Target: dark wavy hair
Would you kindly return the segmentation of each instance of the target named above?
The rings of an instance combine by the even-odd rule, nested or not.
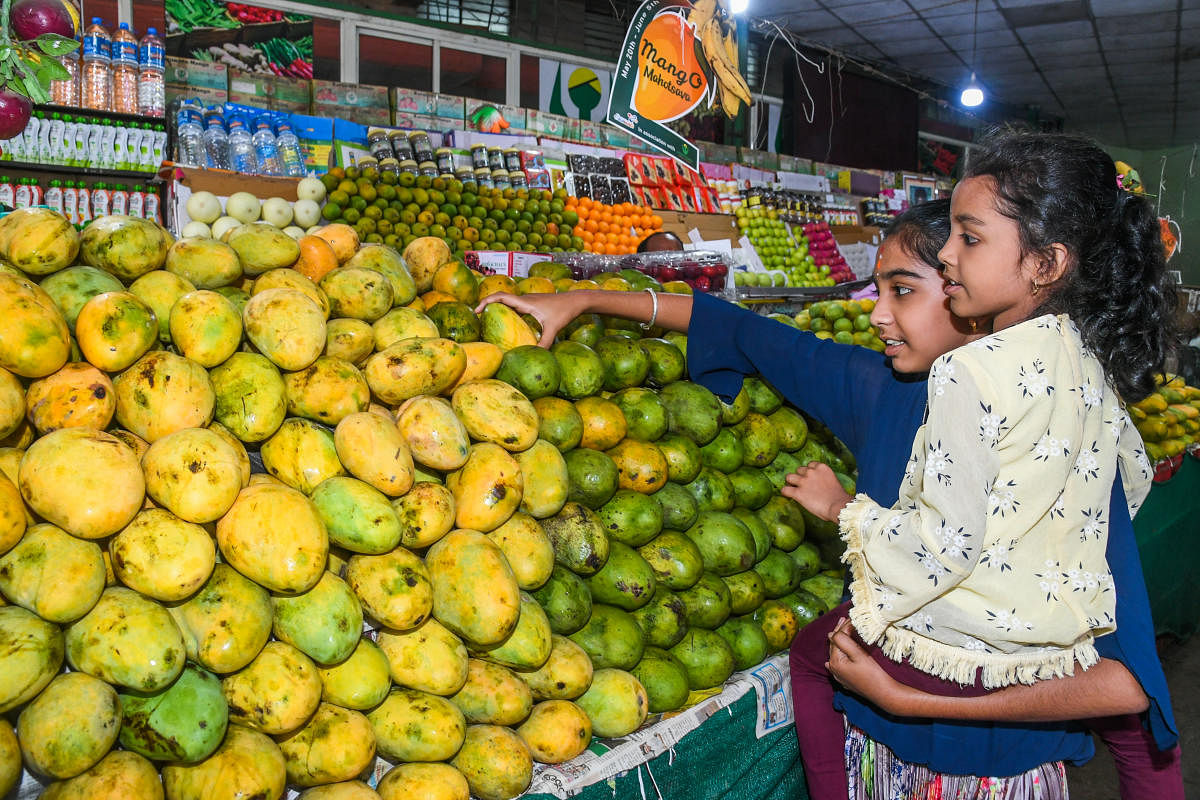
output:
[[[940,271],[944,268],[938,255],[950,236],[950,200],[933,200],[912,207],[892,219],[883,232],[885,240],[894,241],[909,255],[919,259],[931,267]]]
[[[1176,293],[1165,277],[1166,264],[1157,217],[1148,200],[1119,189],[1113,159],[1091,139],[1074,135],[1002,130],[993,132],[981,142],[982,150],[971,152],[964,178],[986,177],[992,181],[998,212],[1018,223],[1022,257],[1032,255],[1049,263],[1055,243],[1064,246],[1071,256],[1067,274],[1052,286],[1038,313],[1067,313],[1079,329],[1085,346],[1099,359],[1111,384],[1124,399],[1133,403],[1151,393],[1174,343],[1173,320]]]

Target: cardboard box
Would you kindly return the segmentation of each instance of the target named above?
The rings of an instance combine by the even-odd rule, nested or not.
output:
[[[303,113],[308,113],[311,103],[311,84],[308,80],[250,73],[230,68],[228,76],[228,90],[229,102],[238,103],[257,108]]]
[[[430,128],[440,131],[463,130],[465,127],[465,120],[464,116],[460,115],[456,117],[438,115],[431,118]]]
[[[435,123],[435,118],[428,115],[422,115],[406,113],[397,113],[394,120],[394,127],[409,130],[423,130],[428,131],[441,129]]]
[[[630,135],[627,131],[608,125],[600,125],[604,145],[610,148],[625,150],[629,148],[631,139]]]
[[[268,109],[273,92],[273,86],[270,77],[256,73],[250,73],[235,69],[228,69],[228,85],[229,101],[263,109]]]
[[[599,124],[586,121],[581,121],[580,126],[580,143],[598,146],[603,146],[605,143],[601,134],[601,128]]]
[[[687,232],[696,229],[702,240],[711,241],[726,239],[736,242],[740,234],[732,215],[699,213],[681,213],[668,211],[660,214],[664,221],[663,230],[674,233],[686,242],[690,240]]]
[[[168,57],[165,61],[165,88],[166,100],[168,104],[179,98],[198,98],[206,105],[219,105],[228,101],[228,68],[225,64],[180,58]]]
[[[418,115],[433,116],[436,112],[436,94],[429,92],[425,92],[398,87],[391,89],[392,101],[392,107],[395,114]]]
[[[702,160],[708,162],[720,164],[731,164],[739,161],[738,148],[733,146],[704,143],[702,146]]]
[[[314,80],[312,84],[313,98],[312,105],[314,114],[345,119],[365,125],[390,126],[392,122],[391,100],[388,88],[384,87]]]
[[[543,136],[560,139],[565,138],[566,128],[569,121],[565,116],[557,115],[531,109],[527,114],[527,125],[530,132]]]
[[[459,96],[440,93],[436,95],[434,109],[431,113],[436,117],[464,119],[467,99],[463,96]]]

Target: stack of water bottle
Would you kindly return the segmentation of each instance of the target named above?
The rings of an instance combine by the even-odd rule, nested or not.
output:
[[[299,142],[287,114],[262,110],[236,104],[202,107],[198,101],[183,101],[176,114],[177,163],[183,165],[236,171],[241,173],[274,176],[304,177],[306,169]]]
[[[164,124],[118,122],[56,112],[47,113],[39,110],[34,112],[22,133],[5,143],[0,159],[12,162],[154,173],[164,160],[167,136]]]
[[[81,49],[61,58],[62,65],[72,74],[72,79],[52,82],[50,89],[51,102],[57,105],[107,111],[163,117],[165,112],[165,47],[155,28],[149,27],[145,36],[139,41],[128,23],[120,23],[117,31],[111,37],[99,17],[95,17],[83,34]]]

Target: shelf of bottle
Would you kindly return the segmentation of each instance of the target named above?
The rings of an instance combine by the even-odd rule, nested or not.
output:
[[[33,172],[95,178],[117,178],[144,183],[158,183],[162,181],[154,171],[117,170],[87,167],[70,166],[53,164],[41,164],[9,160],[0,162],[0,173],[7,171],[14,171]]]
[[[63,106],[51,104],[36,104],[34,110],[49,113],[65,113],[69,115],[91,117],[121,122],[163,124],[166,117],[138,114],[130,114],[121,112],[97,110],[71,106]]]

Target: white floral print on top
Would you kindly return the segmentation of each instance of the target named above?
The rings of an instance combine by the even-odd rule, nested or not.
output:
[[[1067,317],[1042,316],[946,354],[931,368],[926,419],[916,437],[899,500],[887,511],[862,494],[845,508],[839,522],[853,576],[851,618],[860,635],[895,659],[907,658],[919,669],[963,683],[971,683],[980,668],[985,686],[993,687],[1069,674],[1077,661],[1086,668],[1097,660],[1092,636],[1112,630],[1114,598],[1105,557],[1111,488],[1119,467],[1132,514],[1142,504],[1152,477],[1140,438],[1094,357],[1085,351],[1077,330]]]

